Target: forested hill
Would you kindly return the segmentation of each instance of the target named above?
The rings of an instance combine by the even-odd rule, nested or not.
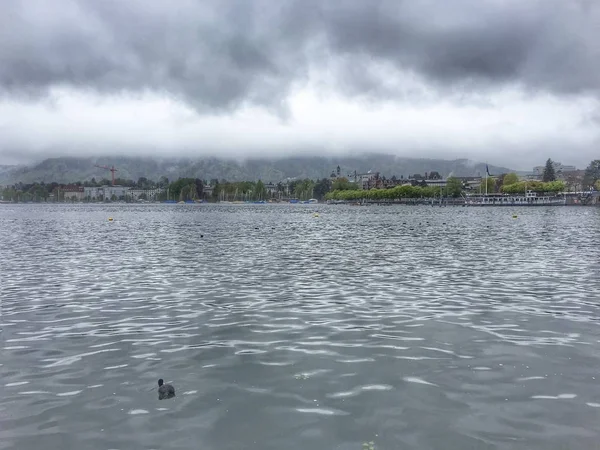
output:
[[[369,155],[350,157],[287,157],[279,159],[249,159],[241,162],[217,158],[183,159],[115,157],[111,158],[84,158],[64,157],[47,159],[37,164],[24,167],[0,166],[0,184],[43,182],[54,182],[65,183],[105,178],[110,179],[110,172],[94,166],[99,165],[115,166],[118,170],[116,178],[136,180],[141,177],[157,180],[163,175],[172,180],[182,177],[236,181],[248,180],[279,181],[289,178],[307,178],[316,179],[330,176],[331,172],[340,166],[342,175],[346,176],[353,173],[378,172],[387,177],[395,176],[399,177],[436,171],[443,176],[473,176],[485,174],[485,163],[477,163],[466,159],[450,160],[404,158],[380,154]],[[510,172],[508,168],[490,166],[490,173],[495,174]]]

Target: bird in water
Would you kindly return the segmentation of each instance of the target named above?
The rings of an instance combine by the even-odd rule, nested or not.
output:
[[[175,391],[174,387],[170,384],[164,384],[164,383],[163,379],[159,379],[158,382],[158,398],[159,400],[168,399],[174,397],[175,397]]]

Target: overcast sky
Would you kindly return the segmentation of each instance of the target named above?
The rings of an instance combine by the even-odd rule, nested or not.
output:
[[[0,0],[0,163],[27,162],[49,156],[119,153],[141,155],[235,155],[240,157],[297,154],[333,154],[374,151],[419,157],[469,158],[525,170],[550,158],[583,167],[593,158],[600,158],[600,3],[596,0],[238,0],[49,0]]]

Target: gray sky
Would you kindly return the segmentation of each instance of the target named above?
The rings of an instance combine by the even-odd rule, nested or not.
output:
[[[600,2],[593,0],[361,0],[202,0],[126,0],[1,0],[0,5],[0,163],[25,162],[49,156],[119,153],[139,155],[237,155],[241,157],[306,153],[319,154],[374,151],[419,157],[465,157],[518,168],[541,164],[549,157],[582,167],[600,155]]]

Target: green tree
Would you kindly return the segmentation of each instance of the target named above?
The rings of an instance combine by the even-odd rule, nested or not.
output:
[[[314,196],[319,200],[325,199],[326,194],[330,192],[332,187],[332,181],[328,178],[323,178],[316,182],[313,192]]]
[[[215,201],[215,202],[219,200],[221,192],[221,184],[217,181],[219,180],[213,180],[214,182],[211,181],[211,185],[213,186],[212,199],[210,200]]]
[[[313,195],[313,190],[315,185],[314,181],[309,179],[305,179],[295,184],[294,189],[294,195],[300,200],[309,200]]]
[[[502,186],[509,185],[516,183],[519,181],[519,177],[514,173],[509,173],[505,175],[502,184]]]
[[[293,197],[295,194],[296,189],[296,185],[300,183],[300,180],[290,180],[288,184],[288,189],[289,195]]]
[[[549,158],[546,162],[546,163],[543,174],[542,181],[545,182],[549,182],[556,181],[556,176],[554,168],[553,161]]]
[[[277,191],[280,199],[282,197],[286,190],[286,186],[281,182],[278,182],[277,185]]]
[[[180,178],[174,182],[169,185],[169,190],[171,198],[176,199],[180,201],[192,200],[199,197],[198,196],[195,185],[195,179],[191,178]]]
[[[391,189],[351,190],[335,190],[328,193],[325,198],[329,200],[341,200],[348,201],[364,199],[373,200],[395,200],[405,198],[430,198],[439,195],[439,187],[421,186],[401,185]]]
[[[504,183],[504,179],[507,174],[505,173],[504,173],[495,177],[495,191],[498,192],[500,191]]]
[[[186,186],[186,196],[185,200],[195,200],[199,199],[199,196],[197,190],[195,181],[190,183]]]
[[[482,178],[481,185],[481,192],[485,194],[486,192],[486,179],[487,181],[487,193],[494,193],[495,191],[495,184],[496,186],[495,179],[492,177],[488,177],[486,178]]]
[[[354,190],[356,189],[356,185],[350,182],[347,178],[343,177],[335,179],[335,180],[332,184],[332,189],[335,190]]]
[[[584,187],[589,187],[594,186],[597,181],[600,180],[600,160],[593,160],[588,166],[585,171],[583,183]]]
[[[573,172],[566,172],[564,176],[566,184],[567,190],[571,192],[572,191],[579,191],[582,189],[582,185],[584,181],[584,176],[577,171]]]
[[[557,193],[565,191],[566,185],[563,181],[557,181],[545,183],[538,181],[524,181],[508,185],[502,186],[502,192],[508,194],[525,194],[526,190],[530,190],[539,193]]]
[[[446,190],[446,195],[456,198],[460,196],[463,190],[463,186],[461,180],[455,177],[450,177],[447,179]]]
[[[160,187],[165,188],[166,188],[170,185],[169,180],[166,176],[161,176],[158,183]]]
[[[254,200],[265,200],[267,196],[267,192],[264,184],[260,179],[256,184],[254,188],[253,193]]]
[[[2,199],[6,201],[12,201],[12,202],[16,201],[17,197],[17,191],[13,188],[15,187],[6,187],[2,192]]]
[[[194,182],[195,184],[195,188],[197,196],[196,198],[200,199],[203,198],[204,194],[204,183],[202,179],[196,178]]]
[[[542,185],[537,192],[552,193],[557,193],[564,192],[566,189],[566,185],[563,181],[559,180],[558,180],[546,183],[542,183]]]
[[[598,180],[596,181],[594,186],[596,190],[600,191],[600,180]]]
[[[147,178],[145,177],[139,177],[137,182],[136,184],[138,189],[147,189],[149,183]]]

